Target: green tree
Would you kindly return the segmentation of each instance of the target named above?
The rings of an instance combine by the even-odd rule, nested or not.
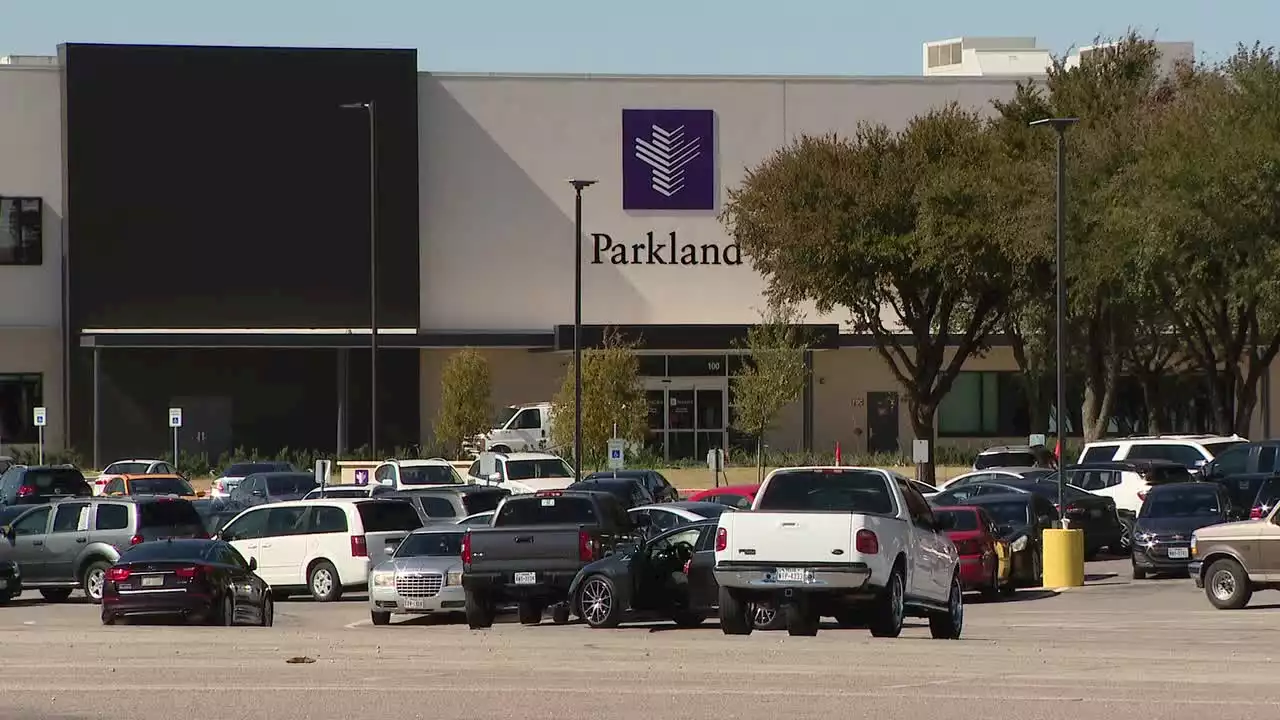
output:
[[[967,359],[983,353],[1002,319],[1003,297],[1015,268],[1008,241],[1017,237],[1017,213],[999,179],[1007,170],[984,120],[976,113],[951,105],[916,118],[900,131],[864,122],[849,138],[802,136],[750,170],[739,188],[730,191],[721,219],[758,272],[765,277],[772,302],[813,302],[823,314],[839,307],[848,313],[853,331],[871,334],[875,348],[903,388],[914,435],[933,441],[936,410]],[[933,469],[929,462],[926,479],[932,483]]]
[[[648,429],[648,410],[634,343],[626,341],[617,332],[606,330],[601,347],[583,350],[583,398],[582,421],[583,457],[579,467],[601,469],[607,461],[607,441],[613,437],[616,423],[617,436],[628,441],[629,447],[637,448],[643,445]],[[575,370],[571,360],[560,390],[553,399],[552,420],[552,442],[564,453],[571,453],[574,446],[575,416]]]
[[[779,413],[788,405],[796,401],[803,391],[808,372],[803,358],[807,346],[799,327],[801,317],[794,306],[773,306],[761,314],[761,323],[749,328],[745,348],[751,353],[731,379],[735,409],[735,425],[738,430],[755,437],[757,446],[757,465],[760,482],[764,477],[763,441],[765,433],[775,426]]]
[[[467,348],[452,354],[443,365],[441,376],[441,401],[434,425],[434,433],[438,444],[457,459],[463,458],[463,443],[468,439],[489,430],[492,418],[490,370],[486,358],[474,349]]]

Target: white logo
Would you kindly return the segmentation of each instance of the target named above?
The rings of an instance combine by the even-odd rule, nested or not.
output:
[[[683,190],[685,183],[685,167],[701,153],[700,138],[685,139],[685,126],[682,125],[672,130],[668,130],[655,124],[651,126],[652,131],[649,139],[635,138],[635,157],[651,167],[651,186],[653,190],[667,197],[671,197]]]

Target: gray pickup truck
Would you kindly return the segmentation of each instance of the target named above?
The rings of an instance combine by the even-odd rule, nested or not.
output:
[[[582,567],[612,552],[619,543],[633,541],[634,527],[619,500],[606,493],[560,490],[509,496],[498,506],[491,527],[470,527],[463,538],[461,554],[467,618],[470,628],[490,628],[498,609],[515,603],[522,624],[539,624],[545,608],[554,607],[556,623],[568,620],[568,589]]]

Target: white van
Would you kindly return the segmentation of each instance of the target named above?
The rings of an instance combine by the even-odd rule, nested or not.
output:
[[[246,559],[257,558],[256,573],[270,586],[274,597],[278,599],[309,591],[319,603],[338,600],[345,589],[364,589],[372,566],[384,561],[410,532],[423,525],[413,505],[401,501],[371,498],[327,498],[259,505],[243,511],[224,526],[218,536],[236,548]]]

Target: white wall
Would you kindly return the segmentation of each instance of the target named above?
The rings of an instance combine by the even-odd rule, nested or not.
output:
[[[421,321],[423,328],[442,330],[542,330],[573,320],[573,195],[567,177],[594,178],[601,182],[585,192],[584,215],[584,322],[628,324],[703,323],[751,323],[760,316],[762,279],[748,266],[671,266],[591,264],[590,233],[605,232],[618,242],[641,242],[649,230],[662,237],[675,230],[681,243],[730,243],[714,212],[630,213],[621,210],[621,111],[625,108],[682,108],[716,110],[719,200],[724,201],[724,187],[739,184],[745,170],[800,133],[850,132],[864,119],[902,127],[911,117],[953,100],[970,107],[989,107],[990,99],[1011,96],[1014,80],[916,78],[840,79],[481,76],[423,74],[420,79]]]
[[[41,197],[43,201],[43,264],[39,266],[0,265],[0,328],[58,328],[61,323],[61,239],[63,210],[61,169],[62,165],[61,96],[59,68],[0,66],[0,195]]]

